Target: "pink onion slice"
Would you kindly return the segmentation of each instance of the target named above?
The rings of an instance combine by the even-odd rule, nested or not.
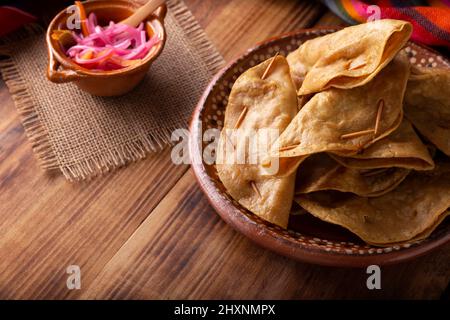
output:
[[[86,68],[94,70],[113,70],[123,68],[134,64],[133,60],[138,61],[146,56],[153,46],[161,41],[156,35],[147,40],[147,35],[144,29],[144,24],[142,23],[136,28],[127,25],[117,24],[111,21],[108,26],[102,27],[97,24],[97,19],[95,14],[91,13],[87,20],[87,29],[90,31],[88,37],[81,34],[73,34],[76,44],[66,50],[66,54],[78,64]],[[92,58],[86,58],[86,54],[92,51]]]

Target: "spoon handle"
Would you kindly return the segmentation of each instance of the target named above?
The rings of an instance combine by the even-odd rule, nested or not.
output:
[[[149,0],[146,4],[142,6],[133,13],[132,15],[125,19],[120,22],[120,23],[128,25],[134,27],[136,27],[143,21],[153,12],[166,1],[164,0]]]

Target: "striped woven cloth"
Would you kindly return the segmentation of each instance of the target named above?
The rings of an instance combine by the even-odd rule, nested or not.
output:
[[[444,46],[450,49],[450,0],[382,0],[368,1],[346,0],[321,0],[325,5],[342,19],[351,24],[357,24],[377,19],[390,18],[409,21],[413,24],[413,31],[412,40],[428,45],[435,46]]]

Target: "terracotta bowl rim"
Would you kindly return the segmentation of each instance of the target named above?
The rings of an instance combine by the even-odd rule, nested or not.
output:
[[[282,39],[318,31],[329,32],[336,31],[344,27],[338,26],[326,26],[306,29],[302,29],[272,37],[258,43],[254,46],[233,58],[212,78],[201,97],[191,117],[189,128],[189,155],[193,172],[201,189],[219,216],[234,229],[241,233],[254,242],[265,248],[298,261],[327,266],[361,268],[372,264],[383,265],[389,265],[407,261],[417,258],[445,245],[450,243],[450,232],[429,241],[425,241],[397,251],[385,252],[373,254],[362,255],[328,252],[323,249],[310,247],[300,244],[270,231],[267,226],[251,219],[240,211],[230,200],[223,199],[221,191],[217,190],[213,180],[208,174],[205,168],[200,151],[198,147],[200,116],[208,97],[215,86],[222,77],[239,62],[245,59],[261,47]],[[435,54],[446,56],[424,45],[410,41],[409,42]]]
[[[152,54],[148,54],[139,64],[115,70],[105,71],[101,70],[97,71],[92,71],[82,67],[74,62],[67,56],[59,53],[59,50],[55,49],[51,37],[51,32],[56,29],[56,23],[62,16],[66,14],[66,11],[70,6],[63,9],[54,16],[47,28],[46,35],[46,42],[48,49],[55,58],[63,67],[76,72],[81,76],[99,77],[101,78],[116,75],[122,75],[139,71],[146,66],[150,64],[157,59],[164,49],[167,37],[166,30],[164,23],[164,14],[161,18],[154,14],[149,18],[145,20],[148,23],[157,23],[162,32],[160,39],[159,49]],[[138,8],[139,4],[133,1],[117,0],[112,0],[107,2],[112,6],[120,4],[131,7]],[[89,6],[93,4],[105,3],[105,0],[85,0],[87,1],[82,1],[83,5],[87,5]],[[165,3],[156,10],[167,10]]]

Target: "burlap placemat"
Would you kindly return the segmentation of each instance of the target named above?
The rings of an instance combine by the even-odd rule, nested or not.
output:
[[[222,58],[208,40],[192,15],[181,0],[169,0],[165,24],[168,37],[165,48],[161,55],[154,63],[144,81],[133,91],[122,97],[107,98],[95,97],[81,91],[73,84],[53,84],[46,79],[47,55],[43,30],[28,29],[26,37],[20,35],[21,40],[0,47],[0,54],[7,55],[9,59],[1,61],[0,69],[4,79],[12,95],[33,148],[43,168],[47,170],[59,169],[68,180],[83,180],[111,170],[143,158],[150,152],[158,151],[170,142],[172,130],[186,127],[190,114],[211,77],[223,63]]]

